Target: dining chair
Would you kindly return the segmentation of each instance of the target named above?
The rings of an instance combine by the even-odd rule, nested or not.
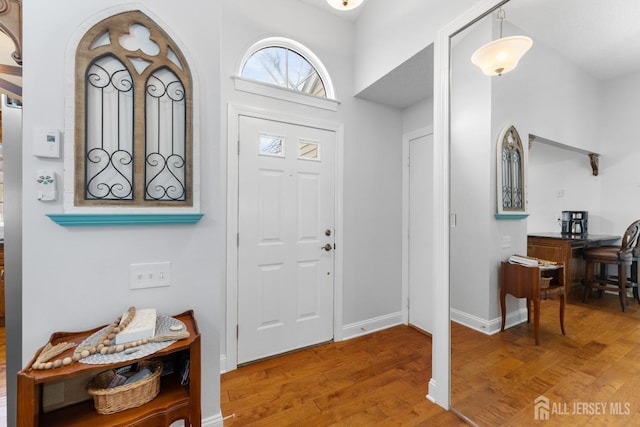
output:
[[[603,291],[616,292],[619,296],[622,312],[626,311],[627,303],[627,289],[632,288],[634,298],[640,305],[640,298],[638,290],[638,259],[640,255],[640,219],[628,226],[622,238],[620,246],[610,246],[588,247],[583,250],[583,255],[585,262],[585,287],[583,300],[586,304],[593,289],[597,289],[601,296]],[[608,270],[611,265],[617,266],[617,275],[610,275]],[[595,265],[599,265],[598,273],[597,275]]]

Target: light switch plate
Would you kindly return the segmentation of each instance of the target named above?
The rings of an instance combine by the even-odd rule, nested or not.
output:
[[[171,278],[171,262],[158,262],[156,263],[148,263],[130,264],[130,289],[138,289],[158,287],[170,286]]]

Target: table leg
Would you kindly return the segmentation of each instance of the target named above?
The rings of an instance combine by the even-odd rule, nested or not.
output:
[[[585,288],[583,298],[583,303],[586,303],[588,301],[591,291],[594,277],[594,263],[587,261],[585,271],[585,278],[584,280],[585,284]],[[564,286],[567,286],[566,282]]]
[[[562,334],[565,335],[564,321],[565,301],[565,297],[562,293],[560,296],[559,294],[560,304],[560,323]]]
[[[506,315],[506,293],[502,289],[500,293],[501,314],[501,332],[504,331],[505,327]]]
[[[534,330],[535,342],[536,346],[539,346],[539,327],[540,307],[540,303],[539,299],[535,298],[531,301],[533,302],[534,314]]]

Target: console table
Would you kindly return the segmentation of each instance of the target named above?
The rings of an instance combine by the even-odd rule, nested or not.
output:
[[[585,247],[609,245],[617,244],[621,236],[591,234],[587,235],[564,235],[560,233],[533,233],[528,235],[527,250],[527,255],[537,258],[558,262],[564,264],[565,284],[570,288],[580,286],[583,282],[585,271],[585,263],[583,257],[583,250]]]
[[[194,314],[191,310],[173,317],[184,323],[190,336],[150,355],[138,359],[110,364],[85,364],[77,362],[67,366],[46,370],[34,370],[30,369],[42,349],[40,349],[26,367],[18,373],[18,392],[17,423],[18,427],[48,426],[72,427],[101,426],[127,426],[146,427],[169,426],[173,421],[184,420],[186,426],[201,426],[201,388],[200,335]],[[149,359],[163,360],[174,359],[179,355],[189,357],[189,385],[181,385],[179,370],[160,378],[160,391],[157,397],[149,402],[138,407],[107,415],[101,415],[95,410],[93,400],[82,400],[47,412],[43,410],[43,387],[54,385],[63,391],[67,385],[70,387],[79,380],[85,385],[94,376],[101,372]],[[49,342],[53,345],[62,342],[73,342],[80,344],[89,336],[103,327],[83,332],[57,332],[51,336]],[[73,348],[59,356],[64,357],[73,353]]]
[[[562,334],[565,335],[564,322],[564,312],[566,297],[566,287],[564,283],[564,269],[562,264],[548,267],[524,266],[503,261],[501,264],[500,275],[501,331],[504,331],[506,316],[506,294],[512,294],[515,298],[527,298],[527,323],[530,323],[531,304],[533,304],[534,332],[535,344],[539,346],[539,325],[540,301],[544,299],[552,299],[557,296],[560,300],[560,323]],[[550,279],[549,286],[545,288],[541,285],[544,277]]]

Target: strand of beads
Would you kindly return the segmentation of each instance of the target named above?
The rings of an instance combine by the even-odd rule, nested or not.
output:
[[[53,361],[45,361],[54,356],[54,354],[49,356],[42,352],[36,361],[32,366],[32,369],[42,370],[56,368],[62,366],[67,366],[89,356],[97,353],[104,354],[112,354],[139,345],[146,344],[149,340],[140,340],[135,342],[112,346],[111,344],[117,334],[125,328],[131,322],[135,315],[136,310],[133,306],[129,308],[127,315],[123,321],[120,316],[112,323],[110,324],[105,332],[98,341],[98,344],[76,349],[71,357],[68,356],[62,359],[57,359]],[[67,345],[74,346],[75,344],[60,343]]]
[[[50,342],[45,346],[40,353],[33,364],[34,369],[50,369],[56,367],[62,366],[62,360],[58,359],[52,362],[49,360],[58,355],[71,348],[75,347],[75,343],[60,342],[54,346]]]

